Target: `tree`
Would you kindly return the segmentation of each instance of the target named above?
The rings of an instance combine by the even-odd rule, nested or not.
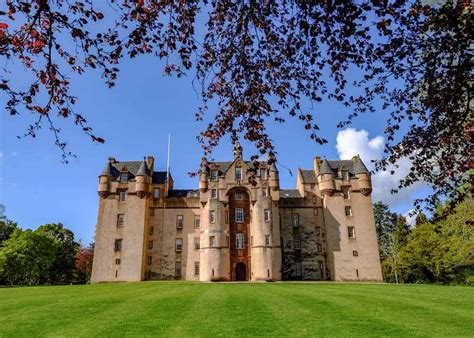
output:
[[[61,284],[72,282],[74,277],[76,262],[76,255],[79,250],[79,243],[74,241],[74,235],[72,231],[66,228],[60,223],[57,224],[53,223],[40,226],[37,230],[38,233],[43,234],[51,239],[54,243],[55,259],[52,265],[50,274],[52,283]]]
[[[4,206],[0,204],[0,247],[1,247],[3,243],[11,237],[15,230],[18,226],[17,223],[13,222],[9,220],[8,219],[5,214],[5,208]]]
[[[390,244],[386,240],[390,238],[390,234],[395,230],[398,216],[397,214],[390,211],[388,205],[384,203],[380,201],[373,204],[374,213],[374,218],[375,222],[377,239],[379,244],[379,251],[382,262],[386,258],[385,253],[388,252]]]
[[[4,244],[0,249],[0,282],[12,285],[33,285],[45,283],[50,279],[50,269],[53,265],[55,258],[55,252],[53,240],[45,235],[36,231],[16,229],[13,234]]]
[[[412,162],[411,172],[400,182],[400,189],[421,180],[431,185],[434,193],[423,201],[433,204],[441,196],[447,195],[454,204],[466,198],[469,189],[457,189],[469,183],[468,166],[469,141],[464,136],[473,115],[468,105],[471,99],[470,26],[471,10],[469,1],[448,1],[434,5],[415,0],[320,1],[316,2],[293,0],[271,1],[196,1],[110,0],[117,18],[107,31],[96,33],[94,23],[104,19],[104,14],[95,10],[92,1],[39,0],[31,1],[7,1],[6,10],[0,13],[6,20],[0,23],[0,56],[7,60],[18,60],[33,75],[30,84],[22,89],[14,80],[16,75],[6,72],[0,75],[0,88],[6,96],[6,110],[13,116],[27,112],[36,117],[25,133],[34,138],[44,124],[51,130],[65,160],[70,155],[56,125],[57,118],[72,118],[94,142],[104,142],[88,125],[83,115],[73,109],[77,99],[70,91],[69,71],[79,74],[96,68],[110,88],[115,85],[121,59],[150,53],[165,61],[165,74],[179,76],[195,70],[202,100],[195,117],[201,121],[211,102],[216,102],[218,107],[214,120],[198,137],[206,153],[210,152],[226,134],[235,142],[242,137],[254,143],[259,155],[267,154],[270,162],[275,162],[277,153],[266,127],[270,121],[284,122],[287,114],[300,120],[312,139],[319,144],[326,143],[315,120],[317,103],[325,99],[340,103],[350,114],[338,127],[344,127],[360,114],[378,111],[388,114],[386,156],[375,164],[378,170],[389,170],[399,159],[408,157]],[[200,25],[199,15],[204,16],[204,25]],[[206,31],[200,40],[200,30]]]
[[[93,242],[86,247],[82,245],[76,256],[76,282],[83,284],[89,283],[91,278],[93,258],[94,252],[94,248],[95,244]]]
[[[410,230],[405,218],[398,215],[395,226],[393,230],[382,235],[382,240],[385,244],[382,248],[384,258],[383,263],[385,279],[387,281],[395,281],[397,284],[401,281],[400,274],[402,270],[401,261],[401,254],[403,249],[407,242]]]

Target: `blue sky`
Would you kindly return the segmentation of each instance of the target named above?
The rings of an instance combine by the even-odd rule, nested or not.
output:
[[[180,79],[162,76],[163,62],[148,55],[136,59],[123,61],[116,87],[108,90],[96,72],[73,78],[73,90],[78,98],[76,110],[82,112],[98,135],[107,139],[104,145],[95,144],[68,120],[59,121],[63,136],[78,158],[71,158],[69,164],[60,163],[60,154],[49,131],[43,128],[36,139],[16,139],[32,121],[32,116],[26,113],[16,117],[10,117],[4,109],[0,114],[0,204],[5,205],[8,218],[18,222],[22,228],[34,228],[46,223],[61,222],[86,243],[92,240],[96,222],[98,202],[97,177],[110,155],[120,160],[138,160],[147,155],[154,155],[156,162],[156,170],[165,170],[168,132],[172,134],[171,155],[171,169],[176,188],[197,188],[197,179],[189,177],[187,173],[196,170],[203,154],[196,137],[206,124],[194,121],[194,114],[199,103],[199,99],[191,84],[194,73]],[[324,156],[330,159],[339,159],[341,155],[360,154],[367,163],[369,158],[378,158],[381,153],[381,144],[386,116],[380,112],[358,118],[350,129],[342,131],[335,127],[347,112],[340,106],[331,102],[323,102],[316,107],[316,117],[321,129],[321,135],[328,138],[329,144],[321,146],[312,141],[297,119],[288,119],[284,125],[270,124],[270,132],[278,151],[278,161],[295,172],[298,167],[311,169],[313,156]],[[380,176],[377,195],[391,204],[393,210],[403,213],[411,208],[411,196],[419,193],[419,186],[396,197],[389,196],[388,188],[384,186],[389,178]],[[212,155],[217,160],[228,160],[232,158],[231,145],[226,137]],[[295,184],[295,177],[280,167],[281,188],[292,188]],[[13,67],[17,72],[16,83],[26,83],[27,79],[19,67]],[[242,141],[245,156],[249,157],[254,151],[253,146]],[[3,107],[6,97],[0,93],[0,103]],[[213,110],[206,118],[212,119]]]

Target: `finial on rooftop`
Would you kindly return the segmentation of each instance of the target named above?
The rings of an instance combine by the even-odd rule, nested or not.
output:
[[[236,140],[234,144],[233,153],[234,155],[234,159],[241,158],[242,158],[243,150],[243,149],[238,140]]]

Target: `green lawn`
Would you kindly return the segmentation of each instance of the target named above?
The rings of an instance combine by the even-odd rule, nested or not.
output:
[[[450,335],[474,337],[474,288],[441,286],[326,283],[226,283],[144,282],[140,283],[49,287],[13,288],[0,288],[0,337],[23,336],[136,336],[140,335],[193,336],[411,336],[446,336]]]

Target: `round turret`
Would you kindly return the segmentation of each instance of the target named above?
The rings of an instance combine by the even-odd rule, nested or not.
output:
[[[201,166],[199,174],[199,189],[201,193],[205,193],[208,189],[209,169],[208,163],[206,157],[202,158]]]
[[[279,173],[275,162],[274,162],[270,165],[269,172],[269,182],[270,188],[274,191],[280,190],[279,189]]]
[[[319,169],[318,182],[321,193],[326,195],[331,196],[334,194],[335,190],[335,176],[334,172],[332,168],[327,160],[323,160]]]
[[[110,194],[111,182],[113,178],[114,169],[110,162],[109,162],[99,177],[98,193],[101,198],[105,198]]]
[[[141,165],[136,175],[136,179],[135,186],[136,193],[139,198],[143,198],[148,195],[149,190],[148,185],[148,170],[147,165],[145,160],[144,160]]]
[[[365,196],[366,196],[370,195],[372,191],[372,187],[370,173],[364,164],[359,156],[357,156],[352,159],[353,163],[353,167],[354,173],[358,180],[358,184],[360,192]]]

